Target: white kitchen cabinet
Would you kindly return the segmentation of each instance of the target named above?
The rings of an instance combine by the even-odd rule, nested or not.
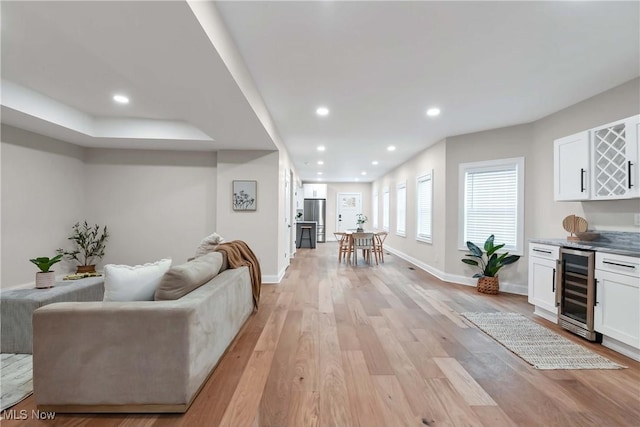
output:
[[[528,301],[535,306],[535,313],[553,322],[557,322],[556,293],[556,261],[559,255],[559,246],[554,246],[534,243],[530,243],[529,252],[528,287]]]
[[[640,360],[640,258],[597,252],[595,276],[596,280],[596,305],[594,309],[594,329],[603,334],[603,345],[610,347],[637,360]]]
[[[638,133],[639,115],[625,119],[590,130],[591,138],[592,160],[593,164],[591,176],[591,200],[605,200],[631,198],[640,196],[640,192],[638,188]]]
[[[636,198],[640,197],[640,175],[638,170],[640,158],[640,115],[634,116],[558,139],[554,141],[554,201],[609,200]]]
[[[305,199],[313,198],[316,199],[327,199],[327,184],[303,184],[304,196]]]
[[[589,166],[590,162],[589,149],[589,132],[585,131],[562,138],[554,141],[554,200],[559,201],[567,201],[588,200],[590,196],[589,188]]]

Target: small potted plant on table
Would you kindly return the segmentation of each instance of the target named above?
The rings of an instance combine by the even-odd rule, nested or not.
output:
[[[76,223],[73,227],[73,231],[71,235],[68,239],[74,242],[74,247],[71,251],[66,251],[62,248],[58,249],[58,253],[65,256],[68,260],[74,260],[78,262],[77,273],[91,273],[95,272],[95,263],[100,259],[104,257],[105,249],[109,234],[105,225],[101,231],[99,225],[89,226],[85,219],[84,223]]]
[[[486,252],[486,257],[481,248],[469,241],[465,242],[470,252],[471,253],[464,255],[469,258],[460,259],[463,263],[475,266],[479,268],[480,272],[473,275],[473,278],[478,278],[477,288],[478,292],[490,294],[497,294],[499,289],[499,280],[498,273],[500,269],[506,265],[514,263],[519,260],[520,256],[514,255],[509,255],[508,252],[498,255],[498,251],[506,245],[504,244],[494,245],[494,236],[493,234],[484,242],[484,249]]]
[[[362,232],[363,230],[363,226],[368,220],[367,216],[361,213],[360,213],[356,215],[357,223],[357,232]]]
[[[38,267],[41,271],[36,273],[36,288],[41,289],[50,288],[54,286],[55,282],[55,271],[51,271],[50,268],[55,264],[60,261],[63,255],[60,254],[52,258],[44,257],[38,257],[29,260]]]

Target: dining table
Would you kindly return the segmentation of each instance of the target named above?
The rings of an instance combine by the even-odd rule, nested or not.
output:
[[[351,263],[351,254],[354,253],[354,245],[353,234],[358,233],[369,233],[373,235],[373,244],[371,250],[376,260],[376,264],[378,264],[378,255],[380,255],[380,261],[384,263],[384,255],[383,244],[389,232],[382,230],[365,230],[359,231],[356,229],[349,229],[342,232],[338,232],[334,233],[339,243],[339,250],[338,259],[340,263],[344,259],[346,263]],[[367,256],[365,253],[366,249],[363,249],[363,257],[366,263]],[[342,234],[343,238],[337,238]],[[357,259],[357,253],[353,256]],[[370,253],[367,255],[370,257],[372,254]],[[369,264],[371,264],[370,259],[369,257]]]

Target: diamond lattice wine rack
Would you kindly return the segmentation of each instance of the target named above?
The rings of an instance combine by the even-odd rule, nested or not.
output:
[[[629,178],[626,169],[626,154],[625,150],[627,145],[625,124],[621,123],[616,125],[598,130],[594,134],[595,176],[595,194],[600,197],[617,196],[625,194]]]

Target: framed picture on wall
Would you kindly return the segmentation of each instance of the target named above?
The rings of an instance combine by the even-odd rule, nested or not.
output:
[[[234,211],[256,211],[257,207],[257,181],[243,180],[233,180],[232,197],[232,205]]]

